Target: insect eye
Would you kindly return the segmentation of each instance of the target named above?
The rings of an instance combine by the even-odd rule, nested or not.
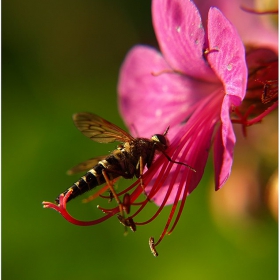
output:
[[[163,146],[167,148],[168,144],[166,137],[160,134],[157,134],[153,136],[152,139],[154,141],[158,142],[163,145]]]

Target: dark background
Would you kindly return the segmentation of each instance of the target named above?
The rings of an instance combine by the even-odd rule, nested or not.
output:
[[[51,201],[74,182],[79,176],[66,176],[66,170],[78,163],[94,156],[108,153],[115,146],[98,144],[87,139],[74,127],[71,117],[73,113],[87,111],[96,113],[124,128],[118,109],[116,88],[119,68],[128,50],[137,43],[156,45],[150,17],[150,1],[71,0],[63,1],[7,0],[2,2],[2,279],[189,279],[277,279],[277,223],[266,207],[260,206],[253,216],[232,221],[227,216],[226,223],[222,222],[214,208],[212,197],[216,195],[214,191],[211,161],[200,185],[188,199],[181,219],[173,234],[165,238],[158,248],[160,256],[155,259],[150,252],[148,242],[150,236],[158,237],[165,224],[170,208],[166,207],[161,215],[152,223],[124,237],[122,227],[115,217],[95,227],[78,227],[67,222],[53,210],[43,209],[41,204],[43,200]],[[82,204],[79,197],[68,207],[74,216],[84,220],[94,219],[100,214],[96,207],[97,202]],[[277,157],[268,166],[267,178],[277,164]],[[145,211],[154,210],[155,206],[151,204]],[[128,187],[131,182],[120,182]]]

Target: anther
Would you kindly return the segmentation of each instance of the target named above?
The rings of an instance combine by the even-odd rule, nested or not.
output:
[[[135,232],[136,230],[136,225],[131,217],[129,217],[128,219],[127,217],[128,226],[130,227],[131,231]]]
[[[149,245],[152,253],[156,258],[158,255],[158,253],[155,248],[154,239],[155,238],[151,237],[149,239]]]
[[[127,218],[126,218],[119,214],[117,214],[117,217],[122,225],[126,227],[130,227],[131,231],[135,232],[136,230],[136,225],[131,217]]]
[[[124,196],[123,201],[123,205],[122,203],[124,211],[128,214],[130,213],[130,205],[131,207],[130,198],[130,194],[128,193],[127,192]]]

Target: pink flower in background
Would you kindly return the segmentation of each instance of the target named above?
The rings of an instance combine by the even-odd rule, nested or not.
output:
[[[267,1],[245,0],[223,1],[225,0],[193,0],[199,10],[204,24],[206,23],[208,11],[211,6],[214,6],[219,8],[227,19],[235,26],[245,46],[252,46],[260,48],[268,48],[278,53],[278,28],[277,15],[272,15],[278,12],[278,1]]]

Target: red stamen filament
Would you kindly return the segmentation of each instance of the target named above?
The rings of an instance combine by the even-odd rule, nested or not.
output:
[[[112,211],[105,216],[101,218],[97,219],[93,221],[82,221],[78,220],[73,217],[67,212],[66,205],[68,199],[72,192],[72,188],[66,193],[65,197],[62,193],[59,198],[59,204],[57,205],[53,203],[49,202],[45,202],[45,201],[42,203],[44,208],[50,208],[55,210],[61,214],[66,220],[73,224],[81,226],[88,226],[95,225],[104,221],[108,219],[112,216],[118,212],[118,207],[117,207]]]
[[[256,117],[249,120],[248,119],[249,116],[255,108],[255,105],[251,105],[243,116],[237,108],[238,107],[234,108],[234,112],[237,114],[240,119],[232,119],[232,123],[235,123],[242,124],[242,131],[245,138],[247,135],[246,127],[250,126],[257,123],[260,123],[265,116],[266,116],[278,107],[278,101],[277,101],[274,103],[262,113]]]

